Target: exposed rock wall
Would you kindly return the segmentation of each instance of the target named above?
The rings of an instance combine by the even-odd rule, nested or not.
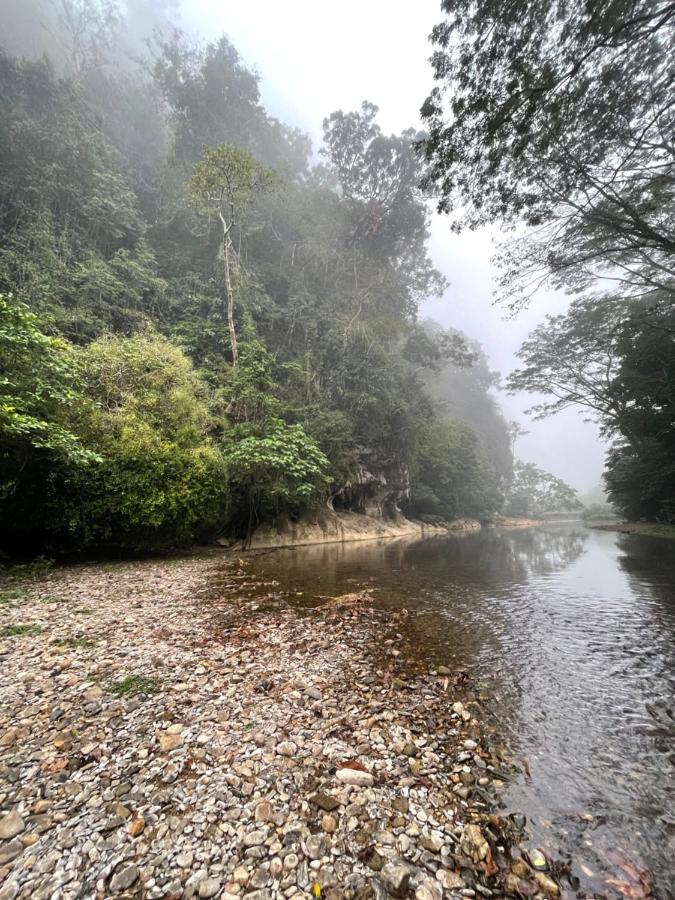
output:
[[[267,524],[260,527],[253,533],[247,545],[248,549],[260,549],[353,541],[375,540],[427,534],[464,533],[480,530],[480,523],[473,520],[458,520],[447,525],[433,525],[407,519],[399,513],[384,517],[376,517],[350,511],[316,510],[296,522],[286,521],[272,525]]]

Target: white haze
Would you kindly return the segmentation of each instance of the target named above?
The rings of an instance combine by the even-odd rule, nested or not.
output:
[[[311,134],[315,147],[320,143],[323,118],[335,109],[356,110],[366,98],[380,107],[379,123],[385,131],[399,131],[409,126],[420,127],[419,109],[432,84],[428,35],[440,16],[438,0],[419,0],[415,4],[393,3],[388,0],[344,0],[339,4],[322,0],[246,0],[190,0],[182,4],[182,21],[188,30],[194,29],[211,39],[226,33],[247,64],[260,73],[262,99],[270,114]],[[494,269],[492,262],[492,235],[486,231],[451,235],[446,217],[433,216],[431,250],[434,263],[451,284],[442,300],[430,300],[421,311],[446,326],[457,327],[481,342],[494,367],[504,375],[517,366],[516,353],[523,339],[546,314],[565,310],[565,297],[541,293],[529,309],[514,319],[505,319],[504,310],[493,305]],[[529,395],[512,397],[502,393],[499,398],[507,418],[519,421],[530,433],[519,440],[515,451],[520,458],[535,462],[584,492],[599,484],[605,450],[595,425],[584,422],[574,409],[544,422],[532,423],[523,412],[534,400]]]

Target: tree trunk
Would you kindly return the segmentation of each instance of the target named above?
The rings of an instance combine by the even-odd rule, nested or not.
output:
[[[223,247],[225,277],[225,281],[227,300],[227,318],[231,344],[232,360],[233,367],[236,371],[238,363],[238,353],[236,332],[234,322],[233,306],[234,300],[231,280],[230,267],[230,239],[227,233],[224,238]]]

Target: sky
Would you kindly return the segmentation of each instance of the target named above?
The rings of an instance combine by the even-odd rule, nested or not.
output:
[[[353,110],[366,99],[379,105],[378,123],[387,133],[420,126],[419,109],[432,84],[428,35],[439,18],[440,0],[418,0],[414,3],[394,3],[389,0],[284,0],[235,0],[183,0],[181,7],[184,26],[211,38],[226,34],[249,66],[258,72],[263,103],[270,114],[309,133],[316,149],[320,143],[323,118],[336,109]],[[505,375],[519,364],[515,354],[524,338],[546,314],[565,310],[566,297],[541,292],[528,309],[513,319],[493,303],[495,269],[491,262],[497,232],[484,230],[457,235],[450,232],[448,218],[433,214],[430,249],[433,262],[451,284],[443,298],[430,300],[420,311],[444,325],[458,328],[481,342],[495,369]],[[518,440],[516,455],[552,472],[583,492],[599,485],[605,451],[596,428],[572,409],[544,422],[532,423],[523,411],[534,402],[534,397],[499,395],[506,417],[520,422],[529,433]]]

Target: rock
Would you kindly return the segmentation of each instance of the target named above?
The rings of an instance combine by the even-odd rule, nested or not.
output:
[[[396,797],[392,802],[392,807],[399,812],[406,815],[409,811],[409,802],[407,798],[401,797]]]
[[[15,808],[0,819],[0,840],[9,840],[24,831],[25,825],[24,821]]]
[[[388,892],[398,897],[403,897],[407,892],[411,875],[411,870],[406,866],[390,862],[383,866],[380,875],[381,881]]]
[[[234,882],[240,885],[246,885],[250,878],[250,871],[243,866],[239,866],[234,870],[232,878]]]
[[[16,859],[24,850],[24,846],[19,840],[13,840],[0,845],[0,865],[4,865]]]
[[[535,848],[527,851],[528,858],[533,868],[541,870],[547,868],[547,860],[541,850]]]
[[[259,846],[264,844],[266,836],[265,832],[261,830],[255,830],[257,831],[250,832],[245,835],[243,841],[244,846],[248,848]]]
[[[541,891],[550,897],[557,897],[560,893],[560,888],[554,881],[543,872],[538,871],[534,873],[535,879]]]
[[[111,889],[116,892],[120,892],[128,889],[136,882],[139,876],[139,870],[134,864],[125,866],[112,877],[110,884]]]
[[[439,853],[443,844],[442,840],[435,835],[422,835],[419,842],[422,847],[426,850],[433,853]]]
[[[132,818],[127,830],[129,836],[134,837],[138,837],[143,831],[145,827],[145,821],[143,817],[139,815]]]
[[[5,747],[10,747],[14,745],[17,741],[18,737],[18,730],[15,726],[5,731],[0,739],[0,746]]]
[[[445,890],[460,890],[465,887],[465,883],[461,876],[450,870],[446,869],[440,869],[436,874],[437,879]]]
[[[159,734],[159,740],[160,750],[163,752],[169,752],[180,747],[183,742],[182,734],[170,733],[168,731]]]
[[[317,792],[309,798],[310,801],[326,812],[332,812],[340,806],[340,802],[333,796],[322,792]]]
[[[335,832],[338,824],[336,819],[332,815],[326,814],[322,817],[321,824],[322,829],[326,834],[331,834]]]
[[[471,824],[465,826],[460,841],[460,848],[463,854],[469,858],[474,862],[480,862],[486,858],[489,850],[489,846],[480,829],[477,825]]]
[[[370,773],[348,768],[338,769],[336,773],[336,777],[341,783],[355,786],[368,787],[372,786],[374,782],[374,778]]]
[[[329,839],[324,835],[310,835],[305,842],[305,848],[307,856],[314,861],[322,858],[327,855],[330,844],[329,843]]]
[[[255,809],[254,818],[256,822],[268,822],[272,821],[274,815],[274,811],[271,804],[266,800],[262,800],[256,805]]]
[[[297,745],[293,741],[287,740],[289,741],[283,741],[278,744],[275,749],[277,754],[287,757],[292,757],[296,755],[297,751]]]
[[[441,885],[436,879],[429,878],[425,878],[416,889],[415,896],[416,900],[442,900],[443,892]]]
[[[199,882],[198,891],[198,896],[201,898],[212,898],[221,890],[221,882],[215,878],[206,878]]]

